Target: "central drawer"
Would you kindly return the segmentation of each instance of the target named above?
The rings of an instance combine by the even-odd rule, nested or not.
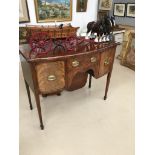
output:
[[[62,90],[65,86],[65,75],[64,62],[62,61],[59,61],[55,62],[41,63],[35,66],[36,69],[38,84],[39,89],[42,94],[45,94],[57,92]]]
[[[72,57],[67,60],[67,67],[68,71],[72,71],[74,70],[78,71],[83,70],[83,71],[89,69],[91,66],[98,65],[99,61],[99,53],[93,53],[95,54],[80,55]]]
[[[98,74],[99,58],[99,53],[90,53],[92,54],[77,55],[79,56],[69,57],[67,60],[67,64],[66,62],[67,68],[66,67],[67,71],[66,80],[67,81],[66,85],[66,89],[69,90],[75,90],[84,87],[87,81],[87,77],[88,75],[87,71],[89,70],[93,70],[96,74],[94,75]]]

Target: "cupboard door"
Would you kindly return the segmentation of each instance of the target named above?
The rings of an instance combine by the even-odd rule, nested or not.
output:
[[[65,86],[65,77],[64,62],[62,61],[56,61],[58,62],[53,62],[41,63],[37,65],[36,64],[36,69],[38,84],[39,89],[42,94],[45,94],[57,92],[62,90]]]

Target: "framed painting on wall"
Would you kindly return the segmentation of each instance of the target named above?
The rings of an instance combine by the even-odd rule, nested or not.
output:
[[[30,22],[30,19],[28,9],[27,0],[19,0],[19,23]]]
[[[77,6],[76,11],[79,12],[86,12],[87,8],[87,0],[77,0]]]
[[[99,0],[99,10],[111,10],[112,6],[112,0]]]
[[[129,17],[135,17],[135,4],[133,3],[128,3],[127,5],[127,9],[126,16]]]
[[[124,17],[125,15],[125,4],[123,3],[114,3],[114,8],[113,12],[114,16]]]
[[[46,22],[63,21],[71,21],[72,19],[72,0],[33,0],[35,1],[35,5],[36,15],[37,22]]]

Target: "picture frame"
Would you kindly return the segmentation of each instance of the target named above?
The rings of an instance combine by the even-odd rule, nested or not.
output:
[[[19,23],[25,23],[30,22],[29,12],[27,2],[27,0],[19,0]]]
[[[57,22],[64,21],[71,21],[72,19],[72,0],[51,0],[53,1],[49,0],[34,0],[35,4],[36,18],[36,19],[38,23],[47,22],[55,22],[59,21]]]
[[[87,8],[87,1],[89,0],[77,0],[77,5],[76,12],[86,12]]]
[[[135,32],[130,32],[129,34],[127,43],[125,48],[122,54],[121,65],[125,66],[133,70],[135,70]]]
[[[97,20],[101,20],[106,16],[108,16],[108,11],[104,10],[106,11],[99,10],[98,9]]]
[[[125,11],[126,7],[125,3],[114,3],[113,15],[116,16],[120,17],[124,17],[125,15]]]
[[[27,27],[22,27],[24,26],[20,27],[19,28],[19,44],[26,44],[27,42]]]
[[[99,0],[99,4],[98,9],[101,10],[111,10],[112,6],[112,0]]]
[[[126,15],[127,17],[131,17],[135,18],[135,3],[127,3]]]

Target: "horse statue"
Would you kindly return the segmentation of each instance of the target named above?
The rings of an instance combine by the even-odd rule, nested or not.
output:
[[[109,17],[108,16],[104,16],[103,19],[100,20],[96,22],[94,21],[88,23],[87,26],[87,34],[86,38],[87,40],[89,35],[94,36],[96,35],[95,41],[98,42],[104,41],[108,41],[114,39],[111,37],[110,39],[110,35],[112,36],[111,34],[113,33],[113,29],[115,25],[115,18],[113,16]]]

